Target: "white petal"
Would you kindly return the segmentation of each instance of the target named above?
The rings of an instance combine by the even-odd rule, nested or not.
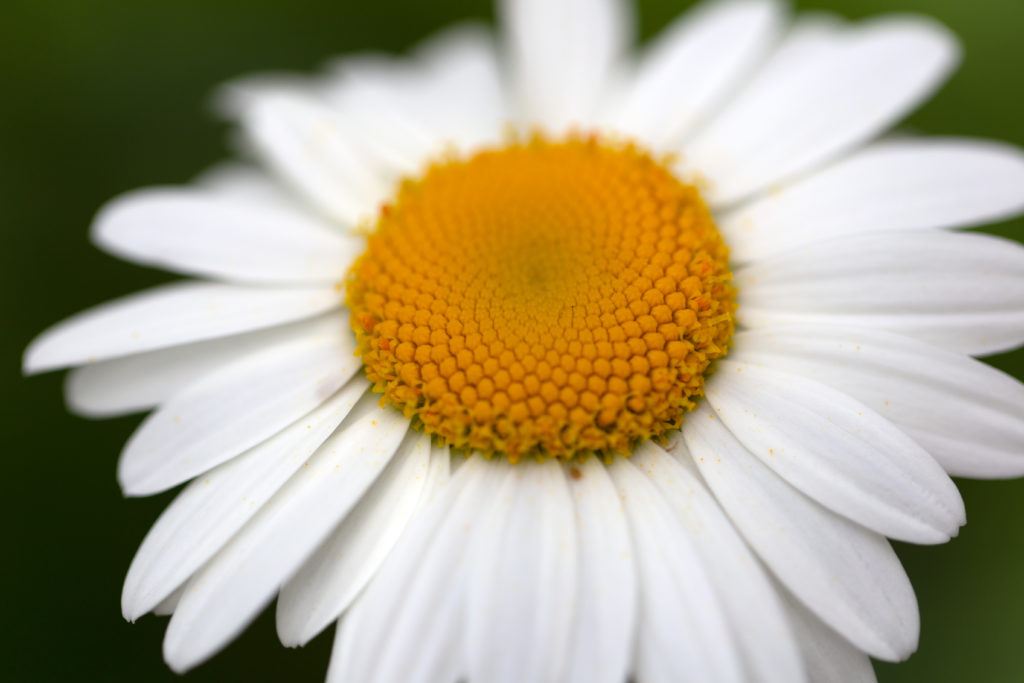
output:
[[[649,441],[638,446],[631,459],[656,485],[688,531],[694,545],[718,588],[717,593],[741,653],[747,680],[787,683],[805,680],[796,644],[775,589],[760,565],[709,492],[689,459],[677,460]]]
[[[847,393],[891,421],[924,447],[948,472],[956,476],[987,477],[1024,476],[1024,384],[982,362],[902,336],[881,331],[805,326],[753,330],[738,333],[731,359],[747,361],[809,377]]]
[[[354,354],[355,342],[349,333],[324,335],[258,351],[235,361],[185,389],[146,418],[126,444],[118,464],[118,478],[126,495],[148,495],[174,486],[229,459],[264,440],[325,401],[362,366]]]
[[[415,518],[366,590],[340,622],[328,673],[328,682],[381,682],[428,683],[465,678],[461,641],[466,635],[465,612],[468,573],[467,558],[474,531],[489,512],[504,464],[473,456],[461,465],[441,494]]]
[[[577,535],[579,548],[577,605],[574,634],[567,654],[568,660],[564,680],[573,683],[620,683],[629,677],[637,617],[638,585],[627,519],[617,489],[611,481],[603,463],[597,457],[590,457],[578,466],[579,476],[570,476],[570,491],[575,502]]]
[[[651,682],[688,680],[701,681],[732,681],[741,679],[741,657],[736,648],[712,582],[684,527],[661,492],[627,459],[617,458],[608,469],[620,492],[630,524],[640,587],[640,606],[634,672],[637,679]]]
[[[78,367],[68,372],[65,387],[66,399],[70,410],[91,417],[109,417],[151,409],[205,376],[243,356],[262,349],[307,339],[333,327],[345,324],[337,313],[301,322],[277,326],[267,329],[141,353]]]
[[[847,236],[797,249],[737,270],[735,278],[740,294],[739,323],[751,327],[797,322],[892,330],[955,351],[976,355],[1011,349],[1024,342],[1024,245],[989,235],[910,231]]]
[[[718,226],[730,248],[730,258],[735,262],[745,262],[769,257],[802,245],[844,235],[865,232],[971,227],[1011,217],[1024,211],[1024,154],[1014,146],[987,141],[926,138],[884,141],[873,145],[825,169],[771,193],[718,219]]]
[[[485,143],[500,143],[509,117],[500,75],[496,48],[489,29],[470,23],[445,30],[418,46],[409,60],[381,57],[359,56],[344,58],[333,65],[337,80],[328,93],[330,101],[358,133],[360,143],[392,177],[421,173],[427,163],[454,149],[466,153]]]
[[[510,116],[502,81],[497,48],[490,30],[483,24],[457,25],[431,38],[416,49],[413,59],[424,63],[426,70],[421,79],[421,86],[416,93],[417,109],[423,111],[424,118],[438,144],[453,145],[464,152],[472,151],[479,145],[500,143]],[[443,149],[436,147],[430,151],[436,154]]]
[[[743,445],[788,482],[828,508],[886,536],[916,543],[938,543],[948,541],[965,521],[963,503],[954,484],[936,462],[908,436],[872,410],[844,394],[822,384],[791,374],[774,371],[746,362],[722,361],[707,387],[707,397],[716,414]]]
[[[643,56],[634,79],[611,123],[617,129],[644,140],[656,148],[663,148],[679,141],[696,125],[702,122],[749,71],[773,44],[780,29],[784,13],[782,4],[773,0],[731,0],[723,2],[707,2],[681,16],[661,34]]]
[[[129,260],[182,273],[244,282],[334,284],[342,280],[348,266],[363,248],[360,240],[345,237],[316,220],[299,212],[262,205],[256,206],[218,196],[211,192],[184,187],[166,187],[138,190],[114,199],[103,208],[93,223],[92,240],[110,254]]]
[[[916,649],[919,632],[919,619],[913,589],[894,552],[884,538],[829,511],[789,486],[742,446],[704,402],[685,421],[682,437],[694,462],[733,523],[777,578],[821,619],[861,649],[875,657],[888,660],[903,659]]]
[[[503,481],[494,489],[492,511],[477,530],[469,571],[467,627],[464,643],[468,680],[498,683],[517,683],[521,681],[561,681],[575,613],[577,561],[574,512],[563,468],[553,458],[541,463],[525,460],[514,466],[504,466]]]
[[[540,125],[550,133],[561,134],[569,126],[585,126],[590,123],[612,70],[628,44],[632,31],[632,19],[623,0],[565,0],[557,3],[546,0],[501,0],[498,8],[506,38],[514,95],[518,101],[522,123],[527,127]]]
[[[213,112],[228,121],[233,122],[243,121],[251,108],[267,97],[283,96],[308,97],[311,92],[317,92],[325,86],[319,79],[305,72],[278,70],[276,71],[262,71],[235,76],[217,86],[212,94],[210,101]]]
[[[327,93],[327,100],[345,124],[346,132],[352,136],[352,143],[371,157],[389,180],[394,181],[400,177],[420,173],[432,155],[438,153],[443,142],[425,120],[425,85],[426,73],[420,64],[384,55],[357,55],[345,57],[331,66],[334,83]]]
[[[344,293],[332,287],[302,287],[272,288],[198,282],[179,282],[157,287],[100,305],[77,314],[51,327],[36,338],[26,350],[23,365],[25,373],[33,373],[92,362],[270,327],[310,317],[341,306]]]
[[[808,40],[801,32],[794,39],[801,43],[798,50],[783,49],[725,109],[685,147],[684,168],[709,180],[707,197],[715,205],[727,204],[829,160],[884,131],[930,95],[958,62],[959,49],[955,39],[945,28],[926,18],[909,17],[885,17],[832,35],[827,39]]]
[[[295,576],[283,587],[277,603],[277,630],[282,643],[292,647],[304,645],[337,618],[351,603],[372,577],[406,526],[433,471],[447,467],[448,451],[440,448],[432,469],[430,437],[421,433],[411,447],[398,454],[359,503]]]
[[[302,198],[290,191],[262,168],[249,163],[231,160],[216,163],[202,171],[193,179],[193,183],[208,191],[217,197],[233,203],[251,206],[267,206],[279,211],[289,211],[302,216],[304,220],[314,220],[325,229],[337,231],[334,224],[320,220],[311,212],[304,210],[300,202]]]
[[[334,110],[311,98],[279,95],[262,98],[247,111],[244,126],[251,143],[269,166],[286,182],[332,218],[346,225],[354,225],[373,216],[381,202],[390,192],[389,184],[374,170],[354,139],[355,134]]]
[[[299,220],[306,222],[311,221],[324,230],[343,237],[347,240],[356,236],[352,231],[342,228],[335,221],[325,218],[315,205],[307,201],[303,194],[299,193],[253,161],[241,161],[231,159],[215,163],[195,176],[192,182],[220,199],[236,204],[243,204],[251,208],[266,207],[275,212],[283,212],[297,216]],[[249,157],[259,157],[258,153],[245,153]],[[244,151],[246,141],[240,140]],[[236,137],[243,137],[239,131]]]
[[[379,408],[375,395],[364,395],[345,423],[287,483],[189,583],[167,629],[164,641],[164,657],[173,670],[182,672],[204,661],[237,636],[273,597],[282,583],[290,577],[343,517],[352,509],[376,478],[383,472],[408,431],[408,421],[397,411]]]
[[[788,612],[791,624],[801,648],[810,680],[816,683],[875,683],[876,679],[870,658],[836,633],[805,608],[791,599],[788,602]]]
[[[184,586],[181,586],[169,595],[157,605],[153,607],[153,613],[158,616],[169,616],[173,613],[184,591]]]
[[[133,559],[122,591],[122,609],[126,619],[133,621],[150,610],[171,591],[180,586],[227,542],[264,504],[334,431],[369,386],[364,378],[356,377],[319,408],[258,446],[209,472],[186,487],[163,513],[150,530]]]

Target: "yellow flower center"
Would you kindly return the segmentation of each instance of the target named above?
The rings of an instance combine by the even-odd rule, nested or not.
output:
[[[575,458],[593,454],[630,453],[637,440],[660,436],[677,427],[702,393],[705,374],[713,360],[724,355],[733,332],[735,307],[725,246],[696,188],[680,183],[663,165],[632,145],[617,145],[574,136],[560,143],[540,138],[480,152],[468,159],[437,162],[418,180],[404,182],[393,203],[383,208],[366,250],[350,270],[346,287],[351,318],[367,374],[385,400],[446,445],[516,461],[524,456]]]

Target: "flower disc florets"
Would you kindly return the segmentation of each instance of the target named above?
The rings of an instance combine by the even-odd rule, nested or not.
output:
[[[659,436],[677,427],[702,393],[708,365],[725,354],[733,331],[735,311],[726,248],[696,188],[679,182],[663,165],[632,145],[615,145],[577,136],[560,143],[536,136],[529,141],[478,152],[469,159],[441,161],[430,167],[420,179],[403,183],[394,202],[383,208],[366,250],[351,269],[346,286],[351,319],[369,378],[385,400],[449,446],[517,459],[526,456],[573,458],[590,454],[629,453],[637,440]]]

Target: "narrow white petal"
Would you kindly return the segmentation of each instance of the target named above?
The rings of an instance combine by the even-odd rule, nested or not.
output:
[[[740,263],[766,258],[800,246],[844,235],[867,232],[970,227],[1008,218],[1024,211],[1024,155],[1018,147],[989,141],[926,138],[893,140],[876,143],[838,163],[726,214],[718,219],[718,226],[730,247],[730,259]]]
[[[151,409],[211,373],[241,357],[256,351],[309,338],[345,324],[342,315],[330,313],[325,316],[257,331],[130,355],[74,368],[67,375],[65,386],[66,400],[70,409],[79,414],[91,417],[110,417]]]
[[[942,543],[954,536],[965,520],[964,506],[956,487],[935,460],[903,432],[863,404],[826,385],[791,374],[732,360],[720,362],[718,370],[708,384],[706,397],[719,418],[749,451],[758,457],[785,480],[826,507],[886,536],[916,543]]]
[[[499,62],[498,49],[488,27],[478,24],[466,24],[451,28],[430,39],[416,49],[413,59],[423,62],[426,70],[416,96],[427,123],[440,145],[452,145],[464,152],[472,151],[480,145],[500,143],[510,115]],[[436,155],[440,149],[435,148],[430,151]]]
[[[561,681],[575,613],[577,561],[575,517],[563,467],[552,458],[542,463],[526,460],[514,466],[504,466],[503,481],[495,490],[491,512],[477,530],[469,569],[467,628],[464,643],[468,680],[498,683],[516,683],[522,681]]]
[[[428,471],[422,492],[417,501],[416,510],[420,511],[433,504],[435,500],[445,488],[449,482],[453,473],[451,465],[453,459],[451,449],[445,446],[432,445]]]
[[[564,680],[571,683],[620,683],[629,677],[632,660],[638,605],[638,585],[628,524],[619,495],[602,462],[595,456],[578,465],[578,475],[570,475],[570,492],[574,500],[579,553],[579,569],[575,628],[567,656],[568,660]]]
[[[126,495],[149,495],[177,485],[253,447],[320,405],[360,369],[360,361],[354,354],[355,342],[350,334],[342,332],[303,340],[258,351],[237,360],[186,388],[146,418],[125,445],[118,464],[118,479]]]
[[[501,0],[498,7],[507,45],[514,95],[517,99],[522,123],[527,127],[538,125],[557,135],[572,126],[585,126],[590,123],[611,74],[629,42],[632,32],[632,19],[624,0],[568,0],[557,2],[546,0]]]
[[[509,118],[496,49],[489,29],[474,23],[446,29],[415,48],[410,60],[377,56],[356,56],[341,59],[333,66],[336,82],[327,93],[329,100],[358,134],[358,142],[391,177],[421,173],[427,163],[454,149],[466,153],[485,143],[500,143]]]
[[[476,528],[489,513],[504,464],[473,456],[461,465],[441,494],[415,518],[371,583],[340,622],[328,673],[328,682],[358,681],[368,683],[453,681],[465,676],[461,639],[466,636],[465,615],[469,550]]]
[[[829,625],[862,650],[878,658],[888,660],[904,659],[917,648],[919,620],[913,589],[894,552],[883,537],[830,512],[791,487],[742,446],[704,402],[687,417],[682,434],[689,453],[717,499],[739,531],[773,573],[797,598]]]
[[[171,591],[180,586],[227,542],[264,504],[334,431],[369,386],[363,377],[353,379],[334,396],[317,409],[258,446],[209,472],[186,487],[163,513],[150,530],[133,559],[122,591],[122,609],[126,619],[133,621],[149,611]]]
[[[725,205],[823,163],[878,135],[918,105],[940,85],[958,61],[959,49],[953,34],[930,19],[909,17],[886,17],[830,34],[827,40],[809,40],[805,34],[796,32],[799,50],[783,48],[774,60],[769,60],[757,77],[704,129],[684,149],[683,169],[707,180],[709,201],[717,205]]]
[[[153,613],[158,616],[167,616],[172,615],[184,591],[184,586],[181,586],[169,595],[157,605],[153,607]]]
[[[660,682],[687,680],[704,681],[732,681],[741,679],[741,655],[737,650],[712,581],[686,530],[661,492],[627,459],[617,458],[608,469],[620,492],[630,525],[639,580],[640,606],[634,672],[638,680]]]
[[[684,14],[665,30],[642,56],[635,77],[611,123],[616,129],[635,136],[660,149],[679,142],[693,127],[704,120],[770,48],[776,39],[784,17],[783,3],[774,0],[728,0],[724,2],[707,2]]]
[[[164,641],[164,658],[178,673],[196,666],[226,645],[268,604],[280,587],[301,565],[356,503],[388,464],[408,431],[408,421],[397,411],[379,408],[375,395],[364,395],[340,430],[336,431],[304,466],[256,514],[207,565],[192,577],[167,629]]]
[[[991,235],[910,231],[845,236],[807,246],[737,269],[735,277],[740,296],[739,322],[747,327],[799,323],[882,329],[902,333],[951,350],[976,355],[1011,349],[1024,342],[1024,245]]]
[[[100,305],[77,314],[51,327],[36,338],[26,350],[23,365],[25,372],[32,373],[95,362],[142,352],[266,328],[310,317],[341,306],[344,293],[332,287],[301,287],[273,288],[199,282],[179,282],[157,287]]]
[[[816,683],[875,683],[876,677],[869,657],[839,635],[797,602],[790,598],[787,605],[790,622],[799,642],[810,680]]]
[[[92,238],[97,245],[113,255],[139,263],[187,274],[244,282],[334,284],[342,280],[348,266],[363,248],[359,239],[344,236],[317,220],[298,211],[234,201],[202,189],[182,187],[164,187],[137,190],[112,200],[100,212],[93,223]]]
[[[798,326],[743,331],[736,336],[732,360],[750,362],[812,378],[848,394],[894,423],[921,445],[952,475],[984,478],[1024,476],[1024,384],[982,362],[899,335],[876,330]]]
[[[310,93],[319,90],[324,86],[316,77],[304,72],[277,70],[242,74],[217,85],[210,99],[211,108],[215,114],[233,123],[243,121],[251,108],[268,97],[290,96],[295,97],[308,97]]]
[[[346,132],[353,136],[352,142],[367,154],[391,182],[402,176],[420,173],[433,155],[439,152],[442,142],[426,121],[424,84],[427,75],[421,64],[384,55],[356,55],[343,58],[331,65],[334,83],[326,94],[327,101],[345,123]]]
[[[192,182],[222,200],[254,208],[265,207],[274,212],[294,215],[304,222],[312,221],[322,229],[349,239],[354,236],[353,232],[324,216],[314,203],[310,203],[303,193],[294,191],[293,187],[282,181],[269,170],[257,165],[255,160],[243,161],[230,159],[215,163],[195,176]],[[255,152],[247,157],[259,157]]]
[[[278,95],[262,99],[246,111],[244,126],[252,144],[268,165],[286,182],[332,218],[346,225],[353,225],[373,216],[380,203],[390,192],[389,184],[370,165],[354,137],[354,133],[333,109],[311,98]]]
[[[792,683],[805,679],[798,649],[774,587],[758,562],[705,486],[690,459],[676,459],[648,440],[638,447],[631,459],[655,484],[683,523],[714,582],[728,622],[742,656],[746,680],[767,682]]]
[[[431,459],[430,437],[421,433],[411,447],[398,454],[359,503],[295,576],[285,584],[278,599],[276,617],[278,634],[283,644],[292,647],[304,645],[337,618],[351,603],[372,577],[408,523],[430,477]],[[439,458],[434,458],[435,470],[442,464]],[[446,450],[438,449],[444,459],[449,457]]]
[[[234,160],[219,161],[205,169],[193,178],[193,183],[208,191],[217,197],[236,204],[243,204],[249,206],[270,207],[278,211],[286,211],[299,214],[306,220],[313,220],[326,229],[337,231],[337,225],[317,218],[312,212],[305,210],[301,203],[302,197],[294,193],[263,169],[251,163]]]

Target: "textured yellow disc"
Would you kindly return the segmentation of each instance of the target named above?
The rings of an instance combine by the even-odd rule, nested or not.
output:
[[[351,318],[368,376],[387,401],[445,444],[517,460],[524,456],[571,458],[592,454],[629,453],[639,439],[657,437],[678,426],[702,392],[710,362],[724,355],[733,331],[735,307],[725,247],[697,190],[678,181],[664,166],[636,147],[580,138],[554,142],[540,138],[433,165],[419,180],[404,182],[393,204],[384,207],[365,251],[352,268],[346,285]]]

